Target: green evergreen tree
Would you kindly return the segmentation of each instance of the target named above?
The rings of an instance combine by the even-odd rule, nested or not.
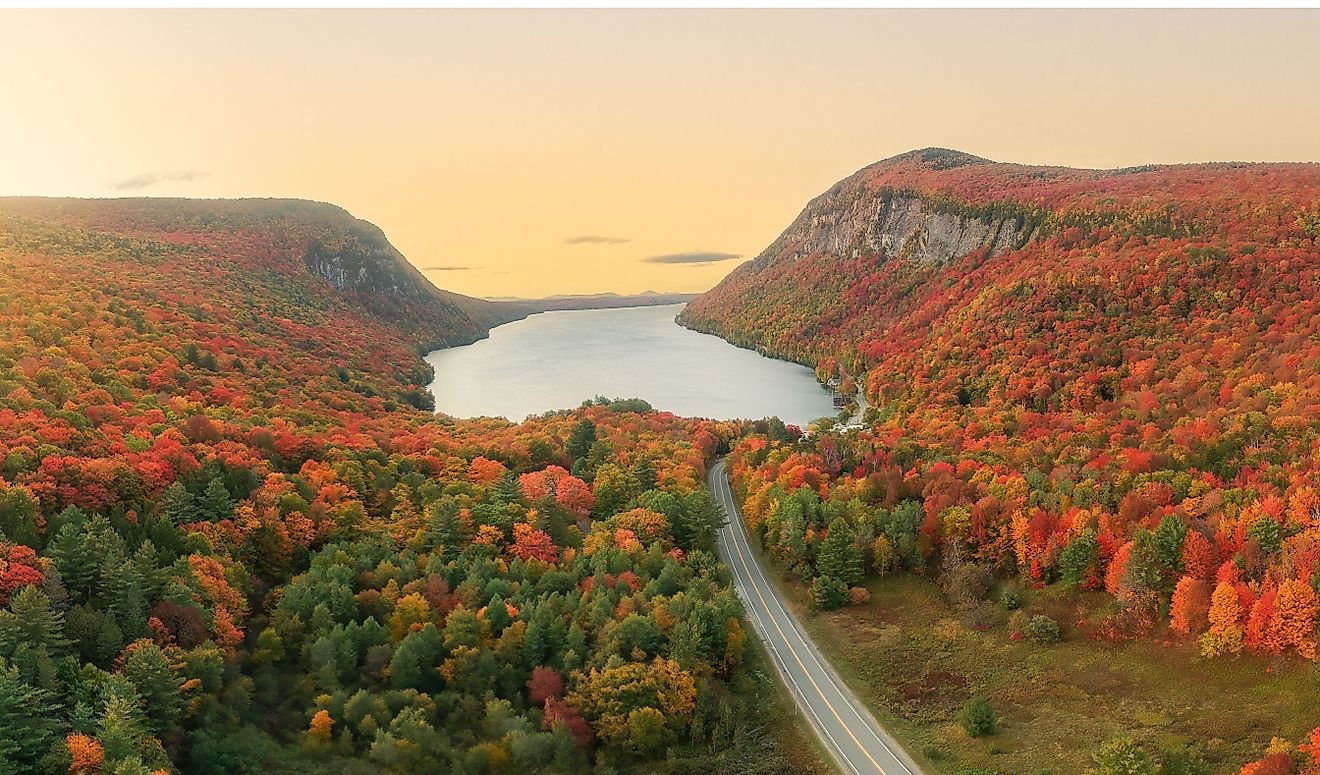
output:
[[[848,603],[849,589],[841,580],[830,576],[820,576],[814,580],[810,589],[812,605],[819,610],[833,610]]]
[[[147,730],[158,736],[176,727],[181,715],[183,703],[181,692],[182,682],[157,644],[146,643],[134,647],[123,660],[122,673],[134,686],[139,696],[143,698],[147,715]]]
[[[220,521],[233,518],[234,512],[234,505],[229,492],[221,477],[216,476],[211,479],[198,505],[202,516],[212,521]]]
[[[1180,517],[1169,515],[1163,518],[1156,529],[1154,537],[1154,554],[1156,563],[1168,578],[1175,579],[1183,573],[1182,553],[1183,545],[1188,529],[1187,523]]]
[[[502,504],[521,503],[524,498],[522,487],[512,472],[506,471],[502,477],[491,488],[489,497],[492,502]]]
[[[1283,533],[1282,526],[1275,520],[1269,517],[1263,517],[1256,520],[1247,530],[1247,536],[1258,543],[1263,554],[1267,556],[1277,554],[1282,548]]]
[[[57,717],[59,706],[54,695],[23,680],[18,671],[0,658],[0,775],[15,775],[39,772],[38,763],[58,739],[59,724]]]
[[[105,759],[108,764],[118,762],[137,755],[147,737],[139,700],[131,687],[115,686],[110,692],[96,727],[96,736],[104,748]]]
[[[1133,544],[1122,585],[1125,590],[1132,593],[1157,592],[1164,591],[1163,578],[1159,561],[1159,551],[1155,532],[1144,529],[1137,532],[1133,540]]]
[[[685,497],[678,525],[675,526],[674,533],[676,543],[685,550],[700,549],[710,551],[714,550],[716,533],[726,522],[724,511],[709,488],[703,486]]]
[[[26,586],[18,590],[11,598],[7,609],[0,611],[0,657],[12,658],[21,647],[33,650],[41,648],[53,657],[63,656],[70,644],[64,633],[65,622],[63,613],[51,607],[49,598],[43,590],[34,586]]]
[[[639,493],[644,493],[655,489],[657,485],[657,477],[653,465],[649,459],[645,458],[641,458],[633,465],[631,470],[634,479],[637,481]]]
[[[103,596],[107,612],[113,617],[123,634],[130,640],[145,636],[148,632],[147,620],[148,604],[146,596],[145,581],[135,562],[126,559],[116,567],[107,567],[102,574]]]
[[[442,558],[447,560],[457,556],[461,539],[459,520],[460,507],[453,498],[443,498],[427,507],[428,518],[425,536],[428,546],[439,551]]]
[[[165,489],[157,503],[157,513],[167,518],[175,525],[198,521],[198,515],[194,497],[181,482],[176,481]]]
[[[817,568],[820,575],[834,577],[850,588],[862,580],[862,557],[854,545],[852,528],[840,517],[831,523],[826,537],[821,546],[817,562]]]
[[[509,614],[505,600],[497,593],[487,602],[485,618],[490,624],[492,634],[497,636],[512,622],[512,618]]]
[[[414,689],[425,692],[432,692],[441,688],[441,678],[436,669],[443,659],[444,647],[440,633],[433,624],[428,623],[422,629],[408,634],[398,645],[389,666],[390,685],[396,689]]]
[[[48,547],[47,552],[59,570],[72,599],[81,602],[88,600],[94,589],[93,584],[98,575],[96,565],[87,546],[81,527],[74,524],[65,524],[58,531]]]
[[[575,425],[570,435],[566,448],[567,453],[575,461],[586,458],[596,440],[596,424],[591,420],[585,417]]]

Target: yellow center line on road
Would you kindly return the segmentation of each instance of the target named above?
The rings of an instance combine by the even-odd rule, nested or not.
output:
[[[887,775],[885,770],[871,755],[842,718],[837,710],[811,675],[805,664],[772,613],[770,620],[807,679],[843,729],[871,763],[882,775]],[[737,540],[733,540],[734,549],[762,605],[769,614],[771,609],[759,587],[752,579],[752,572]],[[737,508],[733,500],[731,490],[728,490],[728,498],[731,506]]]
[[[754,619],[763,641],[773,657],[776,664],[776,669],[781,675],[794,695],[801,698],[801,702],[814,721],[815,726],[837,753],[839,761],[848,771],[861,775],[860,770],[844,753],[842,748],[819,716],[815,707],[809,702],[800,685],[788,673],[788,667],[775,643],[768,638],[768,629],[761,611],[750,605],[749,597],[747,610]],[[722,531],[719,538],[720,546],[726,546],[731,540],[726,532]],[[773,616],[770,610],[766,609],[766,615]],[[735,583],[739,579],[735,575]]]
[[[813,645],[797,626],[794,631],[806,646],[807,654],[820,669],[841,697],[848,701],[847,707],[881,747],[892,756],[907,775],[913,775],[913,771],[895,754],[889,744],[884,741],[876,730],[874,721],[868,724],[867,719],[858,709],[854,698],[850,699],[847,692],[841,684],[838,676],[826,666],[821,656],[814,651]],[[736,502],[733,497],[731,486],[725,477],[720,477],[727,494],[727,499],[736,513]],[[793,622],[793,617],[787,610],[779,596],[772,596],[772,602],[782,611],[785,618]],[[757,563],[755,567],[756,576],[761,579],[767,589],[772,587],[761,564]],[[741,529],[742,524],[741,520],[738,533],[746,544],[745,531]],[[772,617],[774,611],[768,611]],[[724,465],[722,460],[719,465]]]

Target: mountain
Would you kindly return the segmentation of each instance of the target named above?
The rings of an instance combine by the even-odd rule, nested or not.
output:
[[[647,291],[640,294],[629,295],[610,293],[579,295],[558,295],[536,299],[509,297],[490,300],[497,302],[503,302],[519,308],[526,308],[536,311],[604,309],[686,303],[700,295],[695,293],[663,293],[652,291]]]
[[[1315,335],[1317,240],[1320,230],[1320,165],[1226,163],[1090,170],[997,163],[956,151],[926,148],[868,166],[817,196],[771,245],[685,309],[681,322],[750,347],[810,364],[835,356],[856,372],[871,371],[868,393],[923,402],[979,402],[992,393],[1022,399],[1039,408],[1111,401],[1127,388],[1148,387],[1189,365],[1219,374],[1245,368],[1272,383],[1309,366],[1307,335]]]
[[[322,294],[329,288],[359,313],[389,322],[409,332],[419,349],[468,343],[484,336],[490,327],[525,316],[530,311],[521,306],[477,299],[437,289],[401,255],[377,226],[356,218],[336,205],[303,200],[275,199],[203,200],[155,198],[89,199],[4,198],[0,200],[0,218],[61,228],[67,237],[75,229],[83,240],[157,240],[186,248],[185,255],[219,273],[240,270],[268,280],[278,275],[282,282],[295,284],[301,291]]]
[[[870,401],[863,428],[821,428],[804,440],[778,429],[737,440],[726,459],[750,532],[819,608],[848,607],[818,620],[827,652],[863,678],[864,691],[911,723],[911,736],[941,754],[931,772],[1082,772],[1090,761],[1164,759],[1147,771],[1233,772],[1269,744],[1270,755],[1240,772],[1300,771],[1276,739],[1316,739],[1314,714],[1278,709],[1308,706],[1315,671],[1320,547],[1320,164],[1206,164],[1087,170],[1003,164],[952,151],[928,148],[870,165],[817,197],[769,248],[684,309],[683,323],[817,368],[818,377],[856,377]],[[1013,751],[967,746],[964,730],[951,723],[969,687],[985,692],[982,702],[1029,717]],[[1175,750],[1142,719],[1160,704],[1186,743],[1204,746],[1205,764],[1184,765],[1202,754]],[[1074,730],[1118,730],[1134,739],[1103,744],[1092,760]],[[1222,700],[1238,690],[1272,698],[1269,706]],[[1218,725],[1222,707],[1233,707],[1232,724]]]

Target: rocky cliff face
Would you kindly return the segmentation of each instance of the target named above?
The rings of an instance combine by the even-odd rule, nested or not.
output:
[[[328,280],[339,291],[370,293],[383,293],[408,297],[423,297],[429,284],[388,241],[380,229],[364,221],[355,221],[340,234],[314,239],[308,247],[304,262],[309,271]]]
[[[995,256],[1020,243],[1023,237],[1021,224],[1007,217],[969,216],[942,211],[918,195],[910,194],[879,196],[854,191],[834,196],[827,194],[813,201],[792,226],[759,259],[796,259],[815,253],[856,256],[864,252],[879,253],[926,263],[952,260],[986,248]]]
[[[344,212],[344,220],[334,228],[325,230],[309,243],[303,261],[309,272],[325,279],[337,290],[375,301],[378,310],[393,311],[403,304],[408,312],[395,312],[396,316],[412,315],[420,307],[426,314],[436,314],[449,333],[429,340],[434,345],[464,343],[483,337],[490,327],[524,317],[532,311],[526,304],[488,301],[465,296],[437,288],[390,243],[381,229],[366,221],[355,219]]]
[[[923,263],[947,262],[986,248],[994,256],[1021,245],[1031,238],[1031,225],[1013,214],[981,212],[953,207],[950,202],[915,192],[871,185],[875,166],[862,170],[811,201],[794,222],[774,242],[743,270],[751,272],[780,261],[795,261],[814,254],[854,257],[864,253],[876,253]],[[929,149],[913,153],[944,168],[994,163],[958,152]]]

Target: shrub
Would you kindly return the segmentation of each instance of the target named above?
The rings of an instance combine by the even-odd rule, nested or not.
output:
[[[869,591],[863,587],[852,587],[849,591],[850,604],[855,605],[863,604],[869,602],[871,597]]]
[[[1015,611],[1021,608],[1022,600],[1020,592],[1013,588],[1007,588],[1001,593],[1000,603],[1004,610],[1009,611]]]
[[[1060,640],[1060,628],[1058,622],[1046,615],[1039,614],[1029,617],[1022,629],[1023,635],[1030,640],[1040,643],[1053,643]]]
[[[993,578],[989,569],[985,566],[973,564],[960,564],[947,571],[942,580],[949,599],[956,606],[961,607],[970,605],[984,599],[989,591]]]
[[[822,576],[815,579],[810,590],[812,605],[819,610],[833,610],[845,605],[849,599],[849,589],[841,580],[828,576]]]
[[[997,714],[987,699],[981,696],[975,696],[969,700],[962,711],[961,722],[964,729],[970,737],[980,737],[994,734],[997,724]]]
[[[1211,769],[1198,748],[1194,746],[1185,746],[1180,748],[1165,751],[1162,756],[1159,769],[1160,775],[1211,775]]]
[[[1129,738],[1117,737],[1105,742],[1092,757],[1094,767],[1086,771],[1086,775],[1155,775],[1156,769],[1149,756],[1139,745]]]
[[[961,608],[961,619],[964,625],[970,628],[980,630],[987,630],[1000,622],[1000,612],[994,604],[988,601],[980,601]]]

